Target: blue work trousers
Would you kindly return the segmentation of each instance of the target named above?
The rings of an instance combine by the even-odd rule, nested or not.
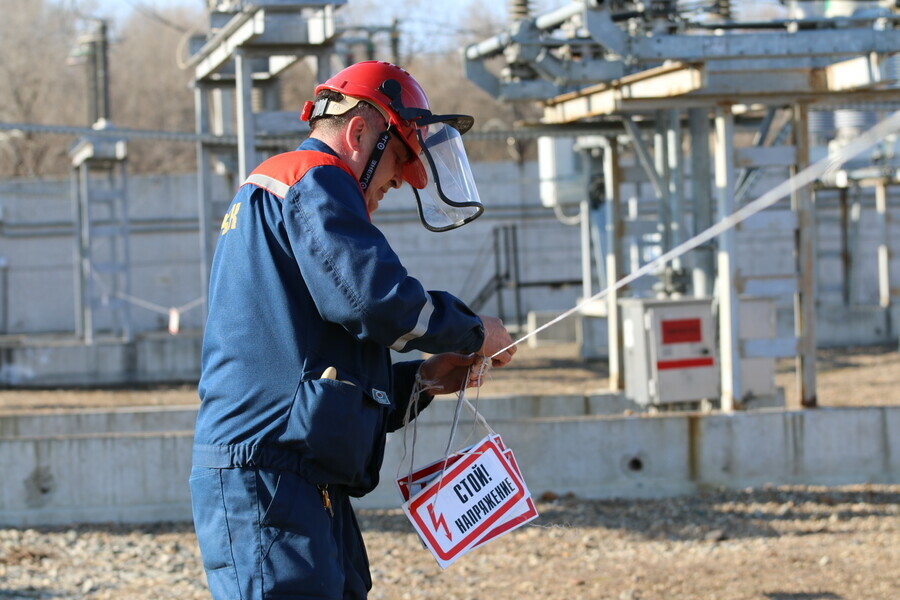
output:
[[[347,495],[336,489],[328,489],[333,515],[324,507],[321,490],[293,472],[262,469],[193,467],[190,479],[194,523],[211,594],[215,600],[259,600],[263,599],[306,600],[354,600],[366,598],[371,585],[368,560],[359,528]]]

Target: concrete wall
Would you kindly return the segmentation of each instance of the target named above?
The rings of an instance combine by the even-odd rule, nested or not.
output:
[[[472,167],[486,211],[483,217],[457,231],[435,234],[419,226],[408,186],[389,195],[374,217],[409,270],[429,289],[448,289],[468,302],[493,274],[492,229],[501,223],[517,225],[522,281],[580,279],[581,263],[578,228],[560,224],[549,210],[540,205],[536,162],[518,166],[513,163],[480,163]],[[0,264],[7,264],[0,269],[0,334],[29,334],[74,330],[72,211],[68,181],[11,181],[0,182]],[[129,210],[133,228],[131,243],[133,296],[164,307],[180,307],[205,294],[201,286],[195,176],[188,174],[169,176],[132,176],[129,181]],[[897,335],[875,322],[884,319],[884,312],[872,309],[878,302],[876,255],[878,225],[871,192],[862,190],[858,225],[850,240],[855,264],[851,289],[852,311],[865,316],[850,333],[846,329],[848,309],[841,309],[839,235],[835,192],[820,192],[818,227],[822,254],[818,270],[820,307],[833,317],[822,319],[818,334],[829,345],[849,336],[849,343],[883,342]],[[738,269],[742,275],[789,273],[793,270],[793,232],[783,227],[754,227],[749,223],[738,231]],[[573,306],[580,292],[579,286],[555,290],[531,287],[522,291],[524,311],[561,311]],[[136,331],[166,329],[167,316],[134,305],[132,315]],[[892,208],[889,229],[893,255],[900,255],[900,214]],[[783,321],[781,335],[792,331],[791,297],[779,298]],[[182,329],[202,328],[202,309],[195,309],[182,315]],[[227,202],[232,194],[221,179],[214,179],[214,197]],[[641,212],[654,207],[649,184],[640,188]],[[779,181],[780,173],[772,172],[755,187],[760,193]],[[891,280],[900,280],[900,261],[892,261]],[[504,302],[509,315],[513,297],[505,291]],[[497,312],[494,301],[484,311]]]
[[[602,394],[596,397],[516,398],[482,400],[479,408],[515,453],[528,487],[536,496],[547,490],[590,498],[666,496],[693,492],[712,485],[736,488],[764,484],[844,484],[864,482],[900,483],[900,407],[821,409],[798,412],[775,410],[731,414],[612,417],[602,415],[622,400]],[[188,488],[194,409],[186,407],[173,409],[121,409],[105,415],[97,411],[60,412],[51,416],[0,415],[0,526],[27,526],[93,522],[137,522],[190,519]],[[389,435],[380,487],[359,502],[361,507],[388,508],[400,506],[393,480],[409,466],[401,464],[406,436],[408,462],[412,432]],[[416,465],[442,457],[454,406],[451,401],[440,401],[424,415],[417,428]],[[465,421],[459,428],[456,446],[479,439],[484,433]]]
[[[374,217],[412,275],[420,279],[427,289],[447,289],[470,301],[493,274],[491,229],[499,224],[514,223],[519,227],[522,281],[580,278],[580,256],[577,228],[561,225],[549,210],[541,208],[537,193],[536,163],[528,163],[521,169],[512,163],[486,163],[473,166],[487,211],[481,219],[457,231],[438,234],[427,231],[419,223],[411,190],[407,188],[392,192]],[[72,210],[68,181],[13,181],[0,182],[0,265],[5,258],[6,268],[0,268],[0,334],[29,334],[73,331],[75,326]],[[132,296],[163,307],[180,307],[205,294],[201,288],[200,243],[197,233],[196,178],[191,174],[167,176],[133,176],[129,178],[129,214],[131,221]],[[573,304],[578,292],[574,288],[558,291],[536,288],[524,291],[525,310],[550,309],[564,310]],[[166,330],[169,316],[134,305],[131,312],[135,331]],[[197,309],[182,314],[182,329],[201,328],[203,310]],[[233,194],[220,179],[214,179],[214,197],[228,202]],[[513,305],[507,296],[507,309]]]

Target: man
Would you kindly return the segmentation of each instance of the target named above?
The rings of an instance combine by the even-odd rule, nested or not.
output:
[[[306,104],[302,118],[310,120],[311,134],[297,150],[262,162],[238,191],[223,222],[211,272],[208,319],[202,350],[201,403],[196,426],[191,488],[195,525],[211,592],[216,600],[263,598],[365,598],[371,586],[367,554],[348,498],[363,495],[376,487],[387,432],[401,428],[416,378],[434,393],[448,393],[479,382],[465,379],[470,367],[487,356],[496,367],[508,363],[516,349],[499,319],[478,316],[447,292],[427,292],[406,271],[370,217],[387,191],[409,181],[416,191],[420,219],[431,230],[442,231],[463,225],[483,212],[459,136],[473,124],[470,116],[432,114],[423,90],[411,75],[391,64],[371,61],[348,67],[316,89],[316,100]],[[419,350],[434,354],[429,360],[391,364],[390,350]],[[420,411],[432,398],[422,392],[415,407]]]

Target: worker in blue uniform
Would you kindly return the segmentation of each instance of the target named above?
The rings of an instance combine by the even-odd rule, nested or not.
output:
[[[310,121],[311,134],[296,151],[278,155],[262,163],[242,184],[224,218],[211,270],[208,319],[202,347],[201,402],[196,425],[190,483],[195,526],[211,593],[215,599],[364,599],[371,585],[367,555],[349,499],[366,494],[377,485],[387,432],[401,428],[416,381],[430,389],[415,398],[412,418],[436,395],[479,384],[469,368],[490,356],[495,367],[507,364],[516,350],[500,319],[478,315],[446,291],[427,291],[409,275],[370,217],[387,191],[408,181],[415,191],[420,219],[430,230],[445,231],[465,224],[483,212],[459,136],[472,126],[471,116],[433,114],[423,89],[409,73],[389,63],[370,61],[350,66],[316,88],[315,100],[305,105],[302,118]],[[390,351],[420,350],[432,355],[428,360],[391,363]]]

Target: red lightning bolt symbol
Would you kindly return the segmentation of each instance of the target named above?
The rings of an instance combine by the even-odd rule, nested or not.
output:
[[[443,527],[443,528],[448,539],[452,541],[452,537],[445,519],[445,517],[442,513],[439,518],[435,518],[434,507],[434,503],[427,505],[427,509],[432,522],[432,524],[436,532],[439,526]]]

